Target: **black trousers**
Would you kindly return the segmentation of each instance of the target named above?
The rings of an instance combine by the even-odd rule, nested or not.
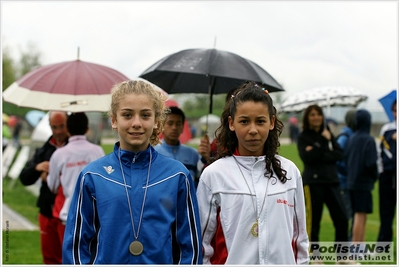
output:
[[[380,228],[378,237],[378,241],[387,242],[393,241],[393,222],[395,214],[396,206],[396,171],[387,171],[380,174],[379,181],[379,204],[380,224]]]
[[[319,242],[320,223],[322,216],[324,204],[326,204],[335,228],[335,241],[346,242],[348,241],[348,218],[344,201],[339,184],[334,185],[328,184],[310,184],[304,186],[306,210],[307,228],[308,235],[311,242]],[[320,241],[326,241],[325,239]]]

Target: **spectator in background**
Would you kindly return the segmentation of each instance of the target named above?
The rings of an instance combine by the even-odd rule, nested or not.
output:
[[[397,101],[395,100],[392,106],[392,110],[394,117],[394,121],[386,124],[381,128],[380,135],[380,158],[382,162],[382,171],[379,176],[379,202],[380,228],[378,237],[378,241],[384,242],[389,242],[393,241],[393,232],[392,225],[395,214],[397,197],[396,195],[397,191],[396,187],[397,183],[397,105]]]
[[[181,144],[179,140],[180,135],[183,133],[183,128],[185,120],[185,115],[183,111],[179,108],[175,106],[171,106],[169,109],[170,111],[167,115],[164,125],[163,136],[162,143],[155,146],[154,149],[160,153],[166,156],[182,162],[185,166],[190,172],[192,177],[194,180],[195,187],[197,187],[200,173],[199,172],[198,165],[201,164],[201,156],[194,148]]]
[[[57,246],[62,246],[64,236],[65,226],[71,200],[80,171],[89,163],[105,155],[105,154],[101,146],[92,143],[88,141],[85,135],[89,128],[88,119],[85,113],[82,112],[78,113],[73,113],[67,117],[67,128],[70,135],[68,144],[63,147],[56,150],[52,155],[49,162],[49,171],[47,179],[47,183],[50,190],[56,194],[55,203],[52,212],[53,217],[57,219],[57,227],[58,239],[60,242]]]
[[[298,119],[294,116],[293,116],[289,118],[289,134],[291,142],[292,143],[297,143],[298,139],[299,131],[298,123]]]
[[[197,131],[195,126],[193,125],[191,125],[190,128],[191,134],[193,139],[194,138],[196,137],[196,131]]]
[[[352,211],[350,199],[349,191],[347,187],[347,167],[344,159],[337,161],[337,165],[338,177],[340,181],[340,184],[348,217],[351,221],[352,217]],[[337,142],[345,153],[347,145],[349,138],[352,134],[355,128],[355,116],[357,110],[353,109],[346,112],[345,119],[346,126],[343,127],[340,134],[337,137]],[[348,234],[351,236],[351,233]]]
[[[343,158],[343,151],[336,141],[334,136],[325,124],[325,118],[321,107],[317,105],[309,105],[304,113],[303,120],[303,130],[299,136],[297,145],[300,157],[304,164],[304,170],[302,174],[304,184],[305,200],[308,212],[307,215],[308,229],[308,234],[311,242],[319,242],[320,223],[322,216],[324,203],[326,204],[335,228],[335,242],[348,242],[348,219],[343,198],[342,198],[340,185],[337,173],[336,162]]]
[[[20,139],[19,141],[21,131],[22,129],[22,124],[21,119],[17,116],[15,116],[15,125],[13,126],[12,133],[12,141],[14,145],[15,146],[19,148],[20,146]]]
[[[355,115],[355,130],[349,139],[345,152],[345,159],[347,167],[347,186],[349,190],[351,201],[353,216],[352,243],[361,243],[365,241],[365,233],[367,214],[372,213],[372,196],[371,191],[377,178],[378,172],[377,161],[378,157],[376,145],[374,138],[370,135],[371,123],[371,115],[366,109],[359,109]]]
[[[49,160],[51,156],[57,149],[62,147],[68,143],[68,133],[66,125],[67,116],[67,112],[50,111],[49,116],[49,122],[52,133],[52,135],[42,147],[37,149],[32,157],[27,163],[20,174],[20,179],[23,185],[28,186],[34,184],[38,179],[42,179],[40,193],[37,201],[37,205],[39,208],[39,221],[41,245],[41,249],[43,257],[43,262],[46,264],[62,264],[62,248],[58,239],[57,228],[57,219],[52,216],[52,208],[54,204],[55,196],[48,187],[47,182],[47,176],[49,169]]]
[[[4,150],[9,143],[11,138],[12,138],[11,130],[10,130],[9,126],[8,126],[6,121],[3,121],[2,126],[2,148],[3,152]]]

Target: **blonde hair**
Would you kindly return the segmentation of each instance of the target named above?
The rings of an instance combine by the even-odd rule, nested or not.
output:
[[[114,85],[111,91],[111,100],[110,109],[108,113],[110,118],[116,120],[120,101],[125,97],[125,95],[131,94],[144,95],[148,96],[153,102],[153,106],[155,114],[155,118],[158,127],[154,127],[153,132],[150,138],[150,144],[154,146],[160,143],[159,135],[163,130],[163,125],[166,118],[166,114],[168,110],[165,104],[167,97],[166,95],[162,94],[162,92],[156,89],[151,83],[141,80],[128,80],[130,81],[125,81],[118,84]]]

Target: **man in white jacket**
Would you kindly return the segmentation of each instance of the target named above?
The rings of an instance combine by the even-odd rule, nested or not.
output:
[[[88,130],[88,119],[85,113],[73,113],[67,117],[67,127],[70,134],[69,143],[65,146],[56,150],[50,158],[49,173],[47,179],[47,183],[50,190],[57,194],[53,209],[53,217],[60,219],[57,226],[57,230],[61,241],[61,247],[65,228],[65,224],[67,217],[71,200],[77,179],[81,170],[89,163],[105,155],[103,149],[99,146],[92,143],[87,140],[85,134]]]

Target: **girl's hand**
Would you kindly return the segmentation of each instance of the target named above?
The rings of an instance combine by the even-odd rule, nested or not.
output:
[[[313,148],[313,146],[306,146],[305,149],[306,152],[311,151]]]

